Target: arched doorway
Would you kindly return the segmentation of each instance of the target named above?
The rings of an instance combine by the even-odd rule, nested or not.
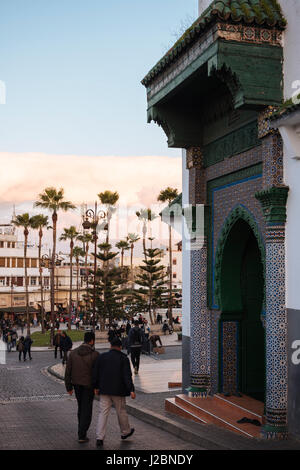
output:
[[[261,321],[264,293],[264,275],[261,252],[255,235],[249,224],[240,217],[232,226],[224,245],[221,261],[220,280],[220,304],[221,309],[220,326],[220,360],[219,375],[220,391],[229,394],[240,392],[259,400],[264,401],[265,389],[265,332]]]

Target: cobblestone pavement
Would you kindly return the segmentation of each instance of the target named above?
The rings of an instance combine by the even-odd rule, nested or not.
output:
[[[95,432],[99,402],[94,403],[93,420],[89,432],[90,442],[84,445],[77,442],[77,401],[66,394],[64,386],[60,381],[49,377],[46,371],[47,366],[60,362],[53,359],[53,352],[46,352],[34,353],[32,361],[19,362],[17,353],[12,352],[7,357],[7,365],[0,365],[0,450],[7,450],[60,450],[95,449]],[[127,441],[121,441],[117,419],[113,409],[109,419],[107,435],[104,444],[104,450],[202,450],[199,446],[188,443],[164,431],[143,422],[131,416],[129,417],[131,426],[135,428],[135,434]]]

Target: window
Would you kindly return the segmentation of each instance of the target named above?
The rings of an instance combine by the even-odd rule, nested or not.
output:
[[[17,277],[17,286],[22,287],[23,285],[23,277]]]
[[[11,246],[11,242],[7,242],[7,248],[10,248]]]
[[[173,259],[173,264],[174,266],[177,265],[177,260],[175,259]]]
[[[44,286],[48,287],[49,285],[49,278],[47,277],[45,278],[44,279]]]
[[[173,279],[176,279],[177,278],[177,274],[175,273],[173,273]]]
[[[5,277],[0,277],[0,287],[4,287],[5,285]]]
[[[5,258],[0,258],[0,267],[5,267]]]
[[[37,259],[35,258],[31,258],[31,266],[32,268],[36,268],[37,266]]]
[[[11,246],[12,244],[12,248],[15,248],[15,242],[12,242]]]
[[[26,267],[29,268],[30,266],[30,259],[28,258],[26,258]]]
[[[37,284],[37,278],[35,277],[31,277],[31,286],[36,286]]]
[[[23,268],[24,266],[24,262],[23,258],[17,258],[17,267],[19,268]]]
[[[14,268],[16,267],[16,258],[11,258],[11,267]]]
[[[4,242],[2,241],[0,241],[0,248],[4,248]]]

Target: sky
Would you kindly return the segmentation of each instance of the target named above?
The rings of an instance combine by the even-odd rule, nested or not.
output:
[[[2,87],[2,98],[0,106],[0,222],[8,222],[14,204],[18,213],[33,212],[32,203],[46,186],[65,187],[66,198],[78,205],[84,202],[90,204],[97,198],[97,194],[107,189],[119,192],[121,207],[155,205],[158,192],[168,186],[177,187],[181,192],[181,150],[168,148],[166,135],[156,124],[147,124],[146,91],[140,81],[197,16],[197,0],[109,0],[17,0],[2,0],[0,8],[0,79]],[[64,224],[73,223],[80,210],[64,219]],[[3,86],[5,86],[5,99],[3,103]]]

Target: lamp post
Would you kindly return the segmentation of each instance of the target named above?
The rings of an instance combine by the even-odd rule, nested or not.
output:
[[[106,212],[102,211],[97,212],[97,202],[95,202],[95,207],[93,211],[93,209],[89,209],[86,211],[84,220],[82,224],[84,230],[92,230],[93,239],[94,243],[94,270],[93,293],[93,329],[95,332],[96,308],[96,282],[97,260],[96,256],[97,252],[97,242],[98,238],[97,234],[97,230],[99,219],[106,219]]]
[[[58,256],[56,253],[55,257],[55,261],[53,265],[52,259],[52,255],[51,257],[46,254],[43,254],[41,258],[41,267],[46,267],[52,271],[52,273],[51,273],[54,279],[55,270],[55,266],[60,266],[62,261]],[[51,320],[50,341],[50,346],[52,345],[54,336],[54,312],[51,311]]]

